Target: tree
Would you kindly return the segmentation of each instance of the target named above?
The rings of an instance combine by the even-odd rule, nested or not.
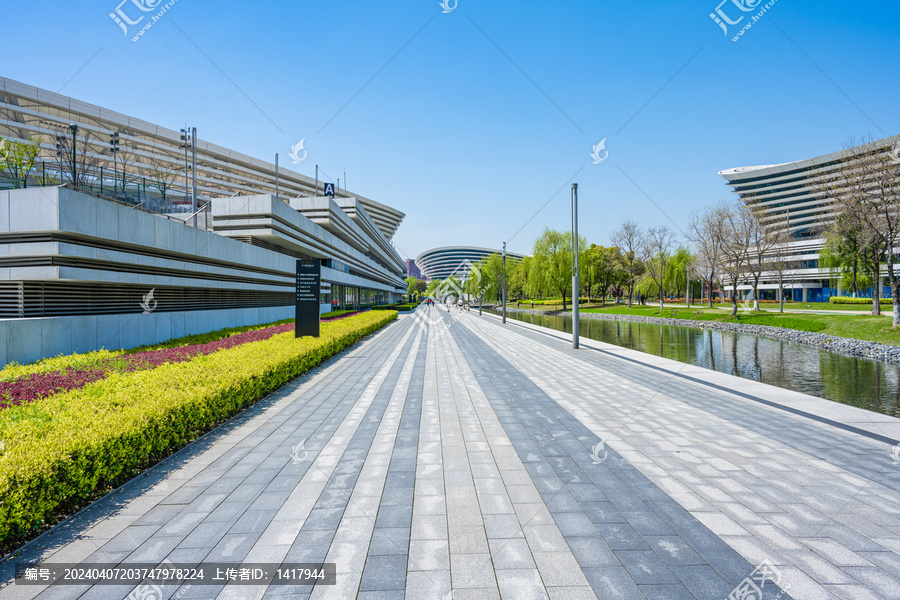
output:
[[[737,316],[737,288],[749,269],[751,240],[754,218],[749,208],[740,201],[735,201],[724,207],[721,232],[722,271],[728,278],[732,286],[731,298],[732,302],[732,309],[731,316]]]
[[[657,285],[659,293],[659,306],[662,311],[664,301],[665,291],[664,287],[668,261],[670,260],[671,248],[674,241],[674,235],[666,225],[658,228],[650,228],[645,238],[644,251],[644,260],[647,267],[647,272],[652,281]]]
[[[768,261],[775,244],[775,238],[762,222],[762,215],[758,208],[745,205],[747,233],[749,241],[747,266],[750,276],[753,293],[754,311],[759,311],[759,296],[758,285],[764,270],[770,268]]]
[[[416,292],[416,287],[417,279],[413,277],[408,277],[404,280],[407,284],[407,296],[412,297]]]
[[[785,212],[784,215],[779,217],[776,227],[770,228],[770,233],[774,246],[773,255],[771,261],[771,269],[777,273],[778,277],[778,286],[779,312],[784,313],[784,275],[786,271],[793,268],[793,262],[789,258],[791,251],[789,245],[790,242],[789,217]]]
[[[56,125],[51,125],[55,132],[55,137],[51,141],[56,144],[61,174],[61,178],[78,187],[86,187],[89,181],[94,180],[99,172],[100,156],[95,153],[91,154],[91,148],[97,148],[103,145],[93,132],[84,128],[77,129],[75,142],[73,148],[73,134],[69,129]],[[73,157],[75,166],[74,181],[72,171]]]
[[[572,287],[572,241],[570,233],[546,228],[534,244],[532,276],[536,276],[540,281],[540,285],[545,289],[561,295],[563,302],[562,310],[566,311],[566,303],[567,293]],[[586,245],[586,241],[583,237],[579,237],[579,249],[581,253]],[[578,300],[573,298],[573,302]]]
[[[171,188],[174,182],[180,174],[178,169],[166,160],[158,159],[151,160],[147,169],[150,175],[151,185],[159,191],[163,202],[167,202],[167,190]],[[125,164],[123,164],[123,172],[124,174]]]
[[[0,176],[11,182],[15,189],[27,187],[27,178],[30,174],[40,153],[40,141],[31,137],[26,141],[12,141],[0,136]]]
[[[673,290],[676,297],[681,297],[683,290],[686,298],[687,273],[694,258],[685,246],[679,246],[673,254],[668,262],[666,270],[665,283],[666,289]]]
[[[646,269],[641,253],[645,245],[643,234],[634,221],[626,221],[612,236],[614,244],[619,248],[620,256],[620,268],[624,273],[624,277],[628,292],[628,307],[632,308],[634,290],[638,280],[644,273]]]
[[[688,227],[688,238],[695,248],[696,253],[692,263],[693,269],[703,281],[708,291],[709,308],[713,308],[713,291],[722,271],[722,246],[724,239],[724,220],[729,208],[723,202],[694,213],[691,217]]]
[[[865,261],[871,269],[873,278],[873,305],[872,314],[880,314],[881,266],[886,261],[893,308],[893,327],[900,327],[900,276],[896,271],[894,250],[900,242],[900,166],[893,158],[890,146],[880,146],[872,138],[851,139],[847,143],[832,177],[827,176],[814,178],[810,184],[819,196],[832,199],[838,212],[845,220],[841,225],[858,228],[859,232],[856,238],[865,250]],[[835,219],[835,225],[842,219]]]
[[[592,291],[597,286],[599,296],[604,299],[618,271],[619,255],[618,248],[601,246],[592,244],[585,250],[580,269],[580,276],[586,290],[590,302]]]

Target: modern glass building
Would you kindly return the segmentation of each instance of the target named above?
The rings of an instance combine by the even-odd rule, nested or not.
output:
[[[498,254],[502,251],[487,248],[460,246],[451,246],[432,249],[422,253],[414,261],[427,279],[446,279],[454,274],[464,280],[467,278],[469,271],[467,263],[474,263],[482,260],[493,254]],[[514,260],[522,260],[525,256],[507,251],[507,259]]]
[[[846,290],[839,289],[836,278],[830,271],[819,266],[820,253],[825,243],[822,232],[832,224],[836,215],[835,200],[814,189],[816,185],[826,181],[833,185],[841,180],[841,163],[864,153],[885,153],[900,157],[900,135],[817,157],[788,163],[734,168],[720,171],[720,175],[743,202],[762,212],[769,228],[788,229],[791,241],[786,245],[785,259],[793,266],[783,274],[786,298],[798,301],[827,302],[831,296],[847,294]],[[761,297],[772,299],[777,298],[778,272],[765,272],[760,283]],[[751,290],[750,283],[744,283],[737,288],[745,294]],[[869,289],[864,295],[871,296],[873,290]],[[882,280],[881,286],[889,293]]]

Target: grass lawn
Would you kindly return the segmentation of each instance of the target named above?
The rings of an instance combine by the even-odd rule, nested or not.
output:
[[[649,306],[628,308],[624,305],[607,304],[605,308],[583,308],[582,312],[590,312],[697,320],[709,320],[781,327],[814,332],[893,345],[900,345],[900,329],[892,330],[889,318],[863,315],[846,315],[751,312],[739,311],[739,320],[730,317],[726,312],[719,309],[697,308],[665,308],[661,312],[657,306]]]

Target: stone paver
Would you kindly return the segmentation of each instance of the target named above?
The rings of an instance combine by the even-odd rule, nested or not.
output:
[[[22,549],[19,561],[107,563],[216,561],[234,563],[328,562],[337,565],[335,586],[168,585],[153,596],[130,586],[26,586],[12,584],[12,561],[0,564],[0,598],[386,598],[435,599],[726,598],[763,564],[769,569],[762,598],[900,598],[900,470],[883,438],[839,427],[847,408],[726,376],[587,340],[575,352],[563,335],[518,323],[500,324],[497,318],[431,307],[419,309],[283,389]],[[872,431],[897,429],[881,417],[872,420]],[[853,413],[854,424],[867,418]]]

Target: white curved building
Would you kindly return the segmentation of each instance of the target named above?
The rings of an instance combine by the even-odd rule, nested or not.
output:
[[[415,262],[427,279],[445,279],[453,275],[458,276],[465,280],[469,271],[466,261],[474,263],[482,260],[493,254],[500,254],[501,250],[478,247],[458,246],[448,246],[435,248],[421,253],[415,260]],[[511,260],[522,260],[525,256],[507,251],[507,258]]]
[[[900,146],[900,134],[819,157],[780,164],[740,167],[723,170],[719,174],[743,202],[763,212],[765,221],[773,228],[788,227],[792,241],[788,245],[787,259],[797,266],[783,274],[786,298],[798,301],[827,302],[830,296],[840,295],[844,292],[836,288],[830,274],[819,267],[819,255],[825,243],[820,233],[834,221],[835,213],[834,200],[815,191],[812,187],[813,183],[840,177],[840,164],[849,157],[871,151],[896,154]],[[761,297],[773,299],[777,297],[778,274],[774,272],[764,273],[760,283]],[[751,289],[750,284],[742,284],[738,289],[745,292]]]

